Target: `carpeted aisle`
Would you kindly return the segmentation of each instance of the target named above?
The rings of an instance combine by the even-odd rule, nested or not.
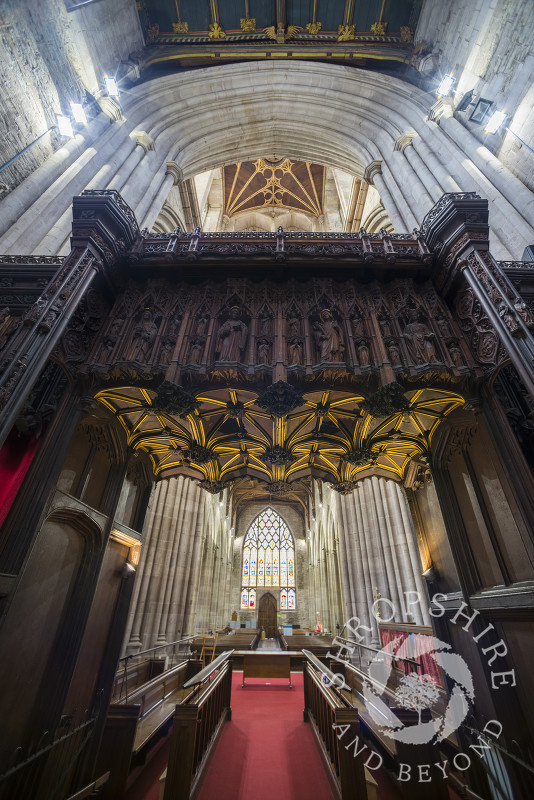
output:
[[[293,690],[289,688],[287,680],[273,679],[266,685],[266,679],[248,679],[246,687],[241,687],[242,673],[234,673],[232,688],[232,722],[226,723],[196,800],[271,800],[275,797],[279,800],[333,800],[334,796],[331,790],[326,771],[309,725],[304,723],[302,714],[304,703],[302,674],[292,673]]]

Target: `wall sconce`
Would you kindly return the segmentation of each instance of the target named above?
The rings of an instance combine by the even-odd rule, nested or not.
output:
[[[71,110],[74,119],[77,123],[87,125],[87,117],[84,109],[82,104],[71,101],[70,100]]]
[[[68,137],[72,139],[74,135],[71,122],[69,118],[63,115],[57,115],[57,125],[60,135]]]
[[[445,75],[437,89],[436,93],[438,97],[446,96],[449,95],[455,82],[454,76],[451,72],[450,74]]]
[[[434,582],[437,578],[437,572],[432,563],[422,574],[422,575],[428,583]]]
[[[122,577],[124,578],[128,578],[136,572],[135,566],[128,561],[126,561],[123,566],[122,569]]]
[[[495,111],[490,117],[485,127],[484,132],[487,134],[495,134],[501,126],[504,123],[508,116],[504,111]]]
[[[104,74],[104,81],[106,90],[109,96],[115,98],[119,98],[119,91],[117,83],[115,79],[108,76]]]

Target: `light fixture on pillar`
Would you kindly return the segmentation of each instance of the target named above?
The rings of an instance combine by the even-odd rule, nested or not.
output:
[[[432,563],[431,563],[429,567],[422,573],[422,575],[425,579],[427,582],[431,583],[435,581],[437,577],[437,574],[435,569]]]
[[[455,82],[454,75],[451,73],[444,76],[438,88],[436,93],[438,97],[443,97],[449,95]]]
[[[61,115],[57,115],[57,126],[60,134],[67,137],[72,138],[74,135],[72,127],[71,121],[68,116]]]
[[[82,104],[70,101],[71,108],[71,112],[75,121],[80,124],[87,125],[87,117],[84,109]]]
[[[506,120],[508,116],[504,111],[497,111],[493,112],[489,118],[484,130],[485,134],[495,134]]]
[[[104,81],[106,90],[109,96],[114,98],[118,98],[120,93],[118,87],[117,83],[115,79],[104,74]]]

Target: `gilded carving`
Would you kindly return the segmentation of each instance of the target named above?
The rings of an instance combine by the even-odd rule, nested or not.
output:
[[[259,407],[268,411],[273,417],[282,417],[291,411],[304,403],[304,397],[290,385],[283,381],[279,381],[269,387],[257,398],[256,403]]]
[[[356,31],[356,27],[354,23],[350,25],[339,25],[338,30],[338,41],[349,41],[354,40]]]
[[[400,384],[395,381],[381,387],[361,403],[362,409],[374,417],[386,417],[396,413],[408,411],[409,403]]]
[[[375,35],[381,36],[385,36],[387,29],[388,22],[378,21],[371,25],[371,32]]]
[[[209,31],[208,35],[210,39],[219,39],[226,38],[226,33],[218,22],[214,22],[209,25]]]
[[[241,18],[240,21],[241,30],[245,32],[254,32],[256,29],[256,18]]]

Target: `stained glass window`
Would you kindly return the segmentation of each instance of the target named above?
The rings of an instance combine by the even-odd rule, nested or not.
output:
[[[294,539],[286,523],[274,509],[267,507],[252,523],[245,537],[243,549],[242,585],[241,608],[256,608],[256,592],[252,589],[245,590],[245,587],[283,587],[280,592],[280,608],[286,610],[295,609],[296,600],[295,587],[295,560]]]

